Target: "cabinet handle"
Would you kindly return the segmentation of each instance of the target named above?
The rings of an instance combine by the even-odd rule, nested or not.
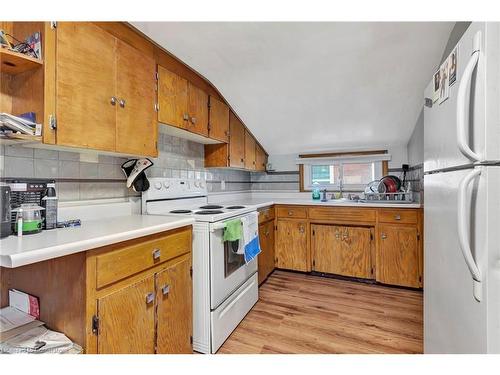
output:
[[[154,294],[155,293],[151,292],[146,295],[146,304],[151,304],[154,300]]]
[[[162,289],[162,293],[163,295],[167,295],[169,293],[170,289],[170,285],[167,284],[163,286]]]
[[[160,258],[161,254],[161,250],[158,248],[157,248],[153,250],[152,255],[154,260],[158,260]]]
[[[115,106],[117,101],[116,97],[112,96],[110,100],[111,105]]]
[[[226,136],[229,136],[230,134],[230,132],[228,131],[226,131],[224,132]]]
[[[192,124],[196,124],[197,119],[195,118],[197,117],[191,117],[191,120]]]
[[[340,237],[340,233],[337,231],[335,234],[336,239],[339,239]]]
[[[396,220],[401,220],[401,216],[399,215],[395,215],[394,218]]]
[[[387,235],[383,233],[381,235],[381,239],[386,239],[387,237]]]
[[[241,158],[241,162],[244,162],[244,160],[245,159]]]
[[[126,103],[127,102],[123,99],[120,99],[119,104],[121,108],[124,108]]]
[[[189,119],[189,116],[186,112],[183,116],[183,120],[186,121],[190,120]]]
[[[266,237],[268,237],[270,233],[269,231],[266,231],[265,234]]]
[[[288,211],[288,216],[293,216],[293,211]]]
[[[305,230],[304,226],[300,226],[299,228],[299,232],[302,233],[306,232],[305,231]]]

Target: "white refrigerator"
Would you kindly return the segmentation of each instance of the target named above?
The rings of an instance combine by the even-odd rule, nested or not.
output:
[[[424,226],[424,353],[500,353],[500,58],[500,25],[496,23],[472,23],[458,43],[457,75],[455,83],[449,87],[449,98],[441,103],[433,102],[434,80],[426,87],[424,113]]]

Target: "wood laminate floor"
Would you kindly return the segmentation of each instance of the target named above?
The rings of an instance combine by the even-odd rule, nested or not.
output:
[[[321,277],[282,271],[275,271],[259,290],[259,301],[231,335],[218,352],[228,354],[275,353],[423,353],[423,292]]]

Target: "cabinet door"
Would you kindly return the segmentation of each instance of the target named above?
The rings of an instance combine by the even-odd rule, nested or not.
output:
[[[274,237],[274,221],[269,221],[260,225],[259,226],[259,237],[261,249],[261,252],[258,256],[258,274],[259,284],[263,282],[269,275],[274,269],[275,265]]]
[[[157,129],[156,116],[154,108],[155,100],[155,63],[152,58],[121,41],[118,41],[116,61],[117,71],[117,100],[116,151],[138,155],[157,156]]]
[[[377,281],[384,283],[412,287],[420,287],[419,246],[418,232],[417,227],[396,225],[379,225],[379,243],[376,261],[376,265]]]
[[[245,131],[245,168],[251,170],[255,170],[256,168],[255,152],[256,144],[254,137],[246,130]]]
[[[256,146],[255,156],[256,166],[256,170],[259,171],[264,171],[266,170],[267,158],[265,153],[263,149],[257,143]]]
[[[128,354],[151,354],[155,352],[155,316],[154,295],[155,291],[154,276],[150,277],[98,299],[97,303],[99,320],[98,353],[103,354],[119,354],[117,353]]]
[[[188,86],[188,110],[189,118],[187,126],[187,130],[203,136],[208,137],[208,94],[201,89],[189,83]]]
[[[244,168],[245,166],[244,160],[245,154],[245,129],[243,125],[237,117],[230,111],[230,138],[229,149],[230,167]]]
[[[159,107],[158,118],[159,122],[181,128],[185,128],[187,124],[188,114],[188,81],[174,73],[171,72],[161,66],[158,66],[158,103]]]
[[[346,276],[362,278],[367,278],[371,277],[371,234],[369,228],[346,227],[326,225],[312,225],[312,239],[311,243],[313,259],[313,270],[320,272],[336,274]]]
[[[192,346],[191,342],[192,332],[192,292],[191,267],[191,255],[177,259],[174,263],[164,270],[156,274],[157,302],[157,353],[164,354],[171,354],[192,353]]]
[[[209,120],[209,137],[226,143],[229,141],[229,108],[226,104],[210,95]]]
[[[56,106],[57,128],[57,145],[96,149],[108,151],[115,151],[116,116],[116,105],[111,102],[116,95],[116,66],[115,62],[116,38],[90,22],[60,22],[57,27],[56,70]]]
[[[277,225],[276,260],[277,267],[280,268],[301,271],[309,271],[307,244],[307,224],[305,221],[297,220],[278,220]]]

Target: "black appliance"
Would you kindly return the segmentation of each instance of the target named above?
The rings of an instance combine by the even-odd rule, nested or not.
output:
[[[9,186],[5,184],[0,183],[0,239],[8,236],[12,233],[11,218],[11,210],[10,201],[11,191]]]
[[[55,180],[39,179],[11,179],[6,181],[11,191],[11,203],[10,205],[12,209],[18,207],[22,204],[30,203],[45,207],[45,203],[42,199],[47,195],[47,191],[55,191]],[[52,213],[42,209],[43,229],[52,229],[56,227],[56,225],[52,226],[50,223],[48,228],[47,225],[47,214],[50,218],[53,213]],[[11,225],[14,226],[16,218],[14,211],[11,215]],[[57,210],[57,205],[55,209]]]

